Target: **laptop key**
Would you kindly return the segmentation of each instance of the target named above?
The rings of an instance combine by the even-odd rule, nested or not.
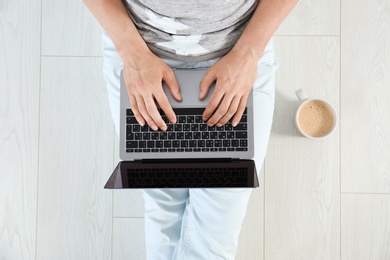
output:
[[[203,121],[202,116],[195,116],[195,123],[203,123]]]
[[[172,141],[164,141],[164,148],[171,148],[172,146]]]
[[[134,115],[131,109],[127,109],[126,112],[127,112],[127,116],[134,116]]]
[[[192,132],[185,132],[185,139],[187,140],[192,139]]]
[[[227,132],[226,137],[228,139],[234,139],[234,132]]]
[[[214,146],[217,147],[222,147],[222,140],[214,140]],[[224,141],[226,141],[225,139]]]
[[[247,129],[247,124],[245,123],[239,123],[234,129],[234,130],[239,131],[246,131]]]
[[[247,132],[238,131],[240,132],[236,132],[236,138],[239,139],[244,139],[249,138],[247,136]]]
[[[231,131],[232,130],[232,126],[229,122],[229,124],[225,124],[225,129],[223,130],[227,131]]]
[[[240,140],[240,147],[247,147],[248,145],[247,140]]]
[[[143,125],[145,126],[141,126],[140,130],[142,131],[140,132],[148,132],[150,128],[149,127],[148,125]]]
[[[199,148],[205,147],[205,140],[198,140],[198,145],[196,146],[201,147]]]
[[[168,132],[168,140],[172,140],[176,139],[176,133],[174,132]]]
[[[219,132],[219,139],[226,139],[226,132]]]
[[[191,124],[191,131],[194,132],[198,131],[199,129],[199,125],[197,124]]]
[[[179,116],[178,119],[179,119],[178,122],[184,124],[182,123],[186,123],[186,117],[184,116]]]
[[[159,135],[160,139],[161,140],[167,140],[168,138],[168,133],[166,132],[160,132],[160,137]]]
[[[131,116],[126,118],[127,119],[126,122],[128,125],[138,124],[138,123],[135,117]]]
[[[127,141],[126,144],[126,148],[138,148],[138,141]]]
[[[141,148],[146,148],[146,141],[139,141],[138,145],[140,149]]]
[[[208,126],[206,125],[208,124],[200,124],[200,131],[207,131]]]
[[[193,139],[200,139],[201,137],[201,133],[199,132],[193,132]]]
[[[183,131],[186,132],[191,131],[191,125],[189,124],[183,124]]]
[[[133,125],[133,132],[140,132],[140,125],[136,124],[137,125]]]
[[[178,140],[180,140],[184,139],[184,132],[177,132],[176,135]]]
[[[182,124],[175,124],[174,127],[174,131],[178,132],[182,131]]]

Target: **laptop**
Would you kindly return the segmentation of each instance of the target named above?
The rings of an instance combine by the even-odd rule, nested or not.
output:
[[[254,154],[253,95],[252,90],[247,101],[247,106],[240,122],[236,127],[232,127],[231,121],[221,127],[214,126],[210,128],[202,119],[202,115],[210,99],[215,86],[212,85],[206,98],[202,100],[199,99],[199,84],[206,72],[206,68],[196,69],[172,69],[179,84],[183,99],[180,103],[173,98],[167,86],[163,82],[163,89],[177,117],[177,124],[171,124],[159,107],[160,114],[168,127],[167,131],[154,131],[147,126],[139,126],[130,108],[129,99],[124,81],[121,74],[120,99],[120,134],[119,139],[120,161],[104,187],[110,189],[185,188],[254,188],[259,186],[255,163],[252,159]]]

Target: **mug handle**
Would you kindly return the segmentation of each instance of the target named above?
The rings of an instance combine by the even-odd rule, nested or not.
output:
[[[297,91],[295,92],[298,99],[300,103],[302,103],[307,100],[308,100],[307,96],[306,95],[302,89],[297,89],[299,90],[295,90]]]

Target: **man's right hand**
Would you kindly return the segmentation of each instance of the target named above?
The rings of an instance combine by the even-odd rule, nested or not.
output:
[[[159,128],[164,131],[168,128],[157,109],[156,102],[164,112],[168,119],[172,124],[176,123],[176,116],[163,90],[162,81],[164,81],[175,99],[181,102],[182,98],[180,92],[180,88],[178,84],[171,68],[155,55],[151,51],[137,55],[137,57],[131,57],[131,61],[125,61],[124,66],[123,75],[130,101],[130,106],[139,124],[143,126],[145,123],[156,132]]]

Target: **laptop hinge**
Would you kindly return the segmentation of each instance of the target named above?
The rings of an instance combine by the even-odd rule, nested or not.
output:
[[[193,163],[198,163],[196,162],[203,163],[212,162],[216,163],[231,162],[235,159],[229,158],[183,158],[179,158],[175,159],[149,159],[135,160],[135,162],[142,163],[165,163],[188,163],[186,162]]]

